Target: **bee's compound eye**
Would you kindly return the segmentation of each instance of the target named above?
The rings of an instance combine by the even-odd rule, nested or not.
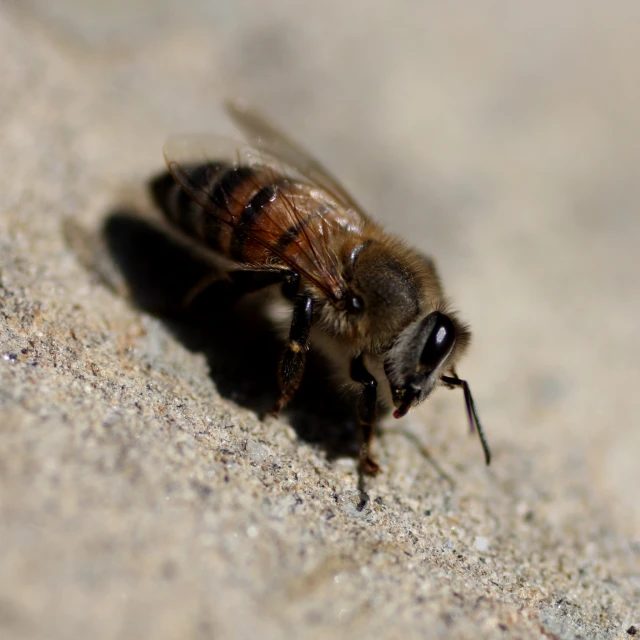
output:
[[[361,297],[357,295],[351,295],[347,296],[346,303],[346,308],[349,313],[361,313],[364,309],[364,303]]]
[[[420,359],[421,364],[431,369],[435,368],[448,354],[453,346],[456,337],[454,324],[449,317],[439,312],[435,312],[431,314],[431,319],[430,326],[433,322],[432,328],[426,340]]]

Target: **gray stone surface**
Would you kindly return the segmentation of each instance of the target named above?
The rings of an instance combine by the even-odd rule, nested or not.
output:
[[[409,638],[631,638],[626,629],[640,625],[639,294],[640,188],[640,6],[633,2],[364,2],[99,2],[22,0],[0,5],[0,635],[4,638]],[[385,473],[367,483],[368,504],[361,510],[350,429],[326,408],[332,397],[317,373],[301,399],[281,421],[259,422],[255,409],[273,398],[273,365],[277,344],[245,314],[214,309],[209,324],[169,321],[139,310],[103,278],[113,256],[143,279],[137,294],[153,305],[179,289],[190,264],[184,253],[126,215],[154,215],[137,193],[145,178],[162,167],[161,142],[173,130],[233,132],[220,107],[223,98],[238,95],[252,99],[335,170],[372,214],[436,256],[453,298],[475,330],[475,345],[460,371],[470,379],[495,456],[486,470],[477,441],[467,436],[461,397],[444,390],[402,422],[388,422],[376,448]]]

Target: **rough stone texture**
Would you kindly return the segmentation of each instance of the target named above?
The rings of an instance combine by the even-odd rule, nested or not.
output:
[[[632,1],[435,3],[329,2],[99,2],[22,0],[0,6],[0,630],[2,638],[243,638],[247,637],[626,638],[640,625],[639,372],[640,112],[640,5]],[[234,131],[219,107],[223,98],[237,95],[251,98],[334,169],[373,214],[437,257],[452,296],[475,330],[475,345],[460,371],[470,379],[494,453],[493,466],[485,469],[477,441],[468,437],[460,395],[443,391],[402,422],[388,422],[376,448],[385,473],[365,485],[368,501],[362,509],[354,458],[354,435],[318,371],[310,374],[306,390],[283,420],[260,422],[256,412],[273,398],[277,343],[247,308],[231,312],[212,302],[208,315],[171,320],[139,310],[122,292],[128,282],[139,305],[174,301],[202,267],[149,222],[153,213],[135,191],[162,165],[161,142],[173,130]]]

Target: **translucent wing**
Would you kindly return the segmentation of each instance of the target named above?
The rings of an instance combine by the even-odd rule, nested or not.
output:
[[[336,199],[346,206],[359,212],[362,217],[367,218],[363,210],[337,179],[319,162],[307,151],[280,130],[257,111],[249,107],[241,100],[225,102],[225,106],[230,116],[243,132],[251,144],[295,168],[308,179],[330,192]]]
[[[332,299],[340,299],[347,289],[342,277],[333,239],[338,234],[360,232],[365,222],[358,211],[346,206],[325,189],[312,183],[304,173],[262,150],[248,145],[244,145],[213,135],[187,135],[171,136],[164,147],[165,157],[170,172],[180,186],[202,209],[204,213],[224,223],[238,235],[237,231],[242,225],[242,214],[248,204],[233,193],[225,194],[224,203],[216,193],[217,180],[210,178],[212,174],[219,175],[223,166],[225,171],[251,169],[250,184],[253,193],[264,187],[273,187],[270,202],[276,202],[278,206],[269,206],[247,227],[242,226],[242,234],[254,245],[261,245],[251,254],[255,257],[242,259],[255,265],[267,262],[269,256],[277,256],[281,261],[312,281]]]
[[[233,167],[257,167],[263,170],[271,172],[271,176],[275,179],[281,176],[298,180],[308,180],[303,172],[294,165],[262,148],[257,147],[252,144],[243,143],[214,134],[204,133],[184,133],[171,135],[166,141],[163,150],[166,163],[173,176],[178,182],[182,183],[182,179],[188,180],[186,175],[180,177],[180,168],[188,169],[200,165],[215,163],[224,163]]]

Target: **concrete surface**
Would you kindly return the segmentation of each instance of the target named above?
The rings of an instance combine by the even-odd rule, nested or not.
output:
[[[638,249],[640,238],[640,5],[633,2],[337,2],[101,2],[18,0],[0,5],[0,635],[4,638],[629,638],[640,625],[640,450]],[[437,257],[451,295],[475,331],[475,344],[464,363],[495,457],[487,470],[477,441],[467,435],[462,399],[444,390],[402,422],[389,422],[376,446],[384,474],[366,483],[367,503],[361,510],[351,424],[336,407],[319,365],[293,409],[279,421],[259,422],[257,410],[273,399],[277,343],[247,308],[230,311],[210,300],[209,314],[179,319],[144,312],[122,293],[129,286],[138,305],[149,307],[173,301],[202,267],[152,224],[153,213],[136,191],[162,165],[161,146],[167,133],[188,130],[232,133],[219,104],[237,94],[255,102],[332,167],[371,213]]]

